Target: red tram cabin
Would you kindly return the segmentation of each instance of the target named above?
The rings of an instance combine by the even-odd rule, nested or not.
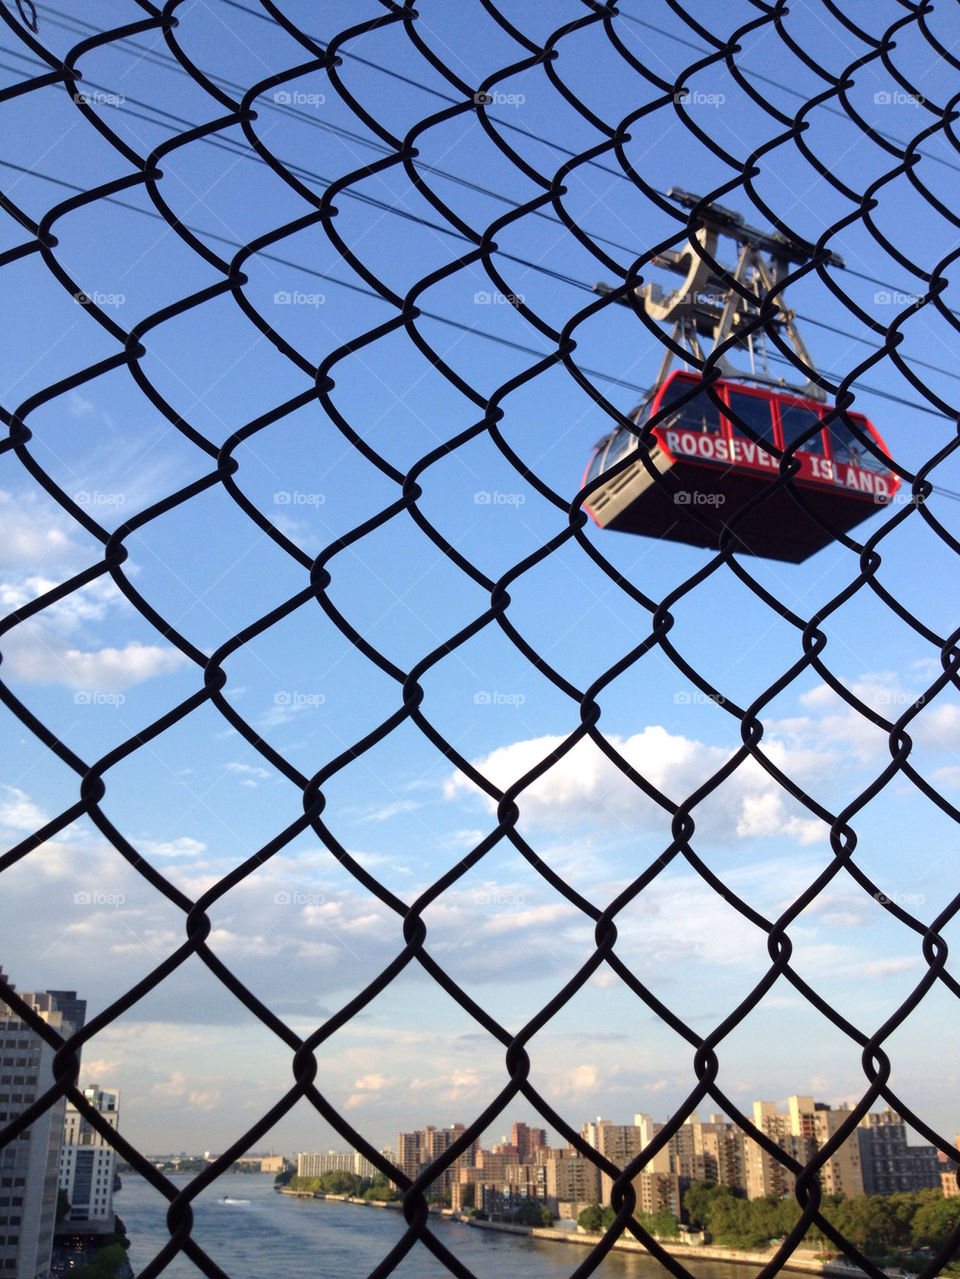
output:
[[[696,375],[678,370],[669,376],[631,418],[640,429],[654,414],[678,406],[655,426],[643,445],[628,429],[619,427],[598,443],[584,475],[583,485],[596,480],[633,452],[638,459],[593,491],[583,505],[599,526],[716,549],[724,523],[731,524],[739,540],[738,551],[783,561],[800,562],[876,512],[894,496],[901,482],[882,459],[887,450],[875,429],[862,414],[846,412],[815,430],[829,409],[823,405],[788,393],[744,386],[722,378],[712,383],[713,392],[731,412],[723,413],[704,390],[677,404],[702,384]],[[803,439],[793,455],[801,465],[790,486],[773,491],[782,450]],[[748,426],[756,439],[739,429],[736,418]],[[748,511],[743,508],[757,496],[764,498]],[[657,478],[640,459],[641,448]],[[875,453],[850,428],[874,445]]]

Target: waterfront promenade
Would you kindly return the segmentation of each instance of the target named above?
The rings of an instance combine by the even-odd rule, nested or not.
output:
[[[532,1227],[460,1217],[444,1208],[435,1214],[451,1220],[461,1221],[471,1228],[526,1237],[547,1242],[593,1248],[603,1236],[570,1228]],[[683,1260],[706,1261],[762,1267],[776,1255],[777,1250],[775,1246],[747,1251],[710,1245],[686,1245],[673,1239],[661,1239],[660,1243],[671,1255]],[[863,1272],[843,1260],[825,1260],[813,1249],[797,1249],[782,1269],[810,1274],[843,1277],[847,1279]],[[377,1208],[398,1210],[403,1206],[397,1201],[372,1201],[340,1194],[326,1194],[282,1188],[281,1193],[308,1199],[314,1198]],[[649,1256],[645,1247],[631,1235],[624,1235],[612,1246],[615,1251]]]
[[[673,1256],[683,1260],[709,1261],[756,1266],[763,1266],[776,1255],[776,1247],[746,1251],[709,1245],[685,1245],[672,1239],[657,1240]],[[475,1228],[499,1230],[526,1235],[541,1240],[591,1248],[600,1242],[603,1235],[553,1227],[527,1227],[470,1219],[466,1224]],[[784,1265],[783,1269],[830,1276],[843,1276],[847,1279],[852,1275],[861,1275],[862,1271],[846,1262],[826,1261],[817,1256],[814,1250],[798,1249]],[[625,1235],[613,1244],[614,1250],[649,1255],[644,1245],[630,1235]]]

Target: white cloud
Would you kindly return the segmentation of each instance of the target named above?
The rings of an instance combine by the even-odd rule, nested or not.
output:
[[[215,1110],[219,1105],[222,1093],[220,1089],[215,1088],[204,1090],[190,1090],[187,1101],[187,1109],[193,1109],[208,1112]]]
[[[267,769],[257,766],[250,765],[239,762],[228,762],[225,767],[226,772],[237,777],[241,785],[251,788],[257,788],[260,781],[268,779],[271,775]]]
[[[563,830],[584,821],[592,825],[669,830],[669,814],[608,759],[590,739],[582,739],[519,795],[521,818]],[[784,835],[805,845],[826,836],[826,827],[809,819],[753,759],[745,761],[694,813],[698,829],[717,841]],[[728,750],[673,734],[659,726],[651,726],[628,738],[610,736],[607,740],[626,762],[672,802],[681,803],[730,759]],[[564,741],[553,736],[515,742],[473,762],[502,791],[528,773]],[[817,775],[830,766],[830,752],[795,753],[774,739],[764,742],[765,752],[780,767],[788,757],[792,777],[813,770]],[[443,793],[449,801],[467,793],[481,794],[460,771],[447,780]],[[486,807],[493,812],[495,804],[484,796]]]
[[[151,1091],[155,1097],[165,1100],[175,1100],[180,1098],[187,1092],[187,1083],[185,1073],[178,1071],[173,1071],[164,1081],[154,1084]]]
[[[149,679],[174,672],[188,659],[171,645],[147,645],[137,642],[130,642],[122,648],[106,647],[89,652],[71,646],[50,634],[40,635],[40,628],[33,628],[29,637],[20,633],[8,649],[9,669],[14,676],[29,682],[43,684],[62,684],[77,690],[108,692],[120,691]]]
[[[91,415],[95,410],[96,406],[93,401],[84,397],[77,390],[72,390],[69,394],[67,400],[67,410],[70,415],[76,417],[85,417]]]
[[[573,1066],[560,1065],[544,1069],[541,1073],[549,1081],[548,1090],[550,1095],[563,1098],[577,1098],[582,1101],[593,1100],[596,1096],[601,1080],[601,1074],[595,1065],[586,1063]],[[608,1067],[603,1083],[609,1085],[611,1072]]]
[[[910,730],[916,741],[929,749],[955,752],[960,749],[960,706],[950,703],[941,704],[934,702],[929,707],[924,709]]]
[[[798,700],[806,709],[818,712],[816,716],[803,716],[770,722],[766,727],[792,744],[801,744],[809,749],[838,748],[851,753],[860,761],[875,760],[889,755],[888,734],[846,703],[829,685],[822,684],[801,694]],[[892,724],[910,709],[923,694],[922,687],[909,688],[893,672],[868,673],[849,683],[850,692],[873,711]],[[960,705],[945,700],[942,692],[936,699],[923,706],[910,722],[908,730],[916,745],[924,749],[956,751],[960,748]],[[939,671],[920,671],[932,680]],[[922,662],[913,665],[920,670]]]
[[[205,851],[206,846],[203,842],[188,836],[183,836],[167,840],[159,840],[143,839],[138,842],[138,849],[150,858],[197,858]]]
[[[398,800],[365,814],[360,820],[369,823],[381,822],[404,813],[415,811],[423,806],[420,802],[409,800]]]
[[[362,1076],[354,1081],[354,1088],[361,1091],[380,1091],[388,1085],[390,1081],[387,1076],[377,1073]]]
[[[423,1092],[445,1102],[455,1102],[474,1097],[485,1091],[491,1091],[492,1080],[471,1067],[463,1068],[451,1067],[446,1073],[423,1077],[417,1077],[410,1081],[409,1087],[411,1091]]]
[[[35,804],[24,791],[12,786],[2,785],[0,789],[0,827],[6,827],[17,831],[32,832],[42,827],[48,819],[41,809]]]
[[[347,1098],[344,1103],[344,1109],[354,1109],[366,1103],[380,1102],[380,1094],[391,1086],[395,1081],[381,1073],[370,1073],[362,1076],[354,1080],[353,1085],[354,1091]]]
[[[114,1075],[120,1064],[118,1059],[99,1058],[92,1060],[82,1059],[80,1073],[82,1087],[100,1085]]]
[[[107,577],[100,577],[65,597],[45,606],[42,612],[42,621],[35,619],[23,625],[23,632],[30,634],[35,629],[43,632],[38,638],[42,643],[45,633],[51,630],[61,635],[73,634],[84,624],[101,620],[106,616],[109,606],[123,603],[123,597],[113,580]],[[15,581],[0,582],[0,603],[10,612],[37,599],[60,584],[59,580],[32,573]]]
[[[5,533],[0,543],[0,566],[35,569],[42,564],[59,568],[65,565],[77,567],[86,559],[89,563],[99,556],[92,544],[85,557],[80,545],[72,539],[74,534],[82,533],[63,511],[48,499],[22,493],[16,495],[0,489],[0,519]]]

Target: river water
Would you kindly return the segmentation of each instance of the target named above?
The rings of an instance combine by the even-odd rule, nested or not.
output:
[[[272,1175],[243,1174],[223,1177],[195,1200],[193,1237],[232,1279],[364,1279],[403,1234],[405,1227],[401,1212],[332,1201],[305,1200],[275,1192]],[[480,1279],[566,1279],[588,1254],[585,1248],[474,1228],[444,1219],[430,1219],[437,1237]],[[169,1238],[165,1223],[166,1201],[142,1178],[126,1174],[114,1204],[131,1240],[130,1261],[137,1275]],[[668,1271],[647,1257],[617,1253],[607,1258],[595,1273],[603,1279],[666,1279]],[[400,1279],[449,1279],[450,1273],[419,1242],[393,1272]],[[697,1279],[749,1279],[752,1268],[709,1262],[690,1266]],[[196,1279],[202,1272],[180,1254],[164,1270],[165,1279]],[[224,1194],[248,1203],[223,1203]],[[172,1177],[173,1184],[187,1184],[189,1177]]]

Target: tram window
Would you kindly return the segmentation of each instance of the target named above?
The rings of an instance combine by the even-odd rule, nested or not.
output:
[[[888,467],[868,449],[853,433],[848,425],[841,421],[835,421],[830,424],[829,429],[834,459],[837,463],[884,474],[888,474]],[[869,438],[869,433],[865,421],[856,423],[863,436]]]
[[[602,440],[599,446],[598,444],[588,468],[584,483],[588,483],[598,477],[601,473],[605,448],[605,444]]]
[[[704,391],[700,391],[692,400],[681,406],[677,418],[668,419],[669,425],[684,430],[718,435],[722,433],[722,425],[718,408]],[[660,408],[665,409],[674,404],[683,394],[688,394],[693,383],[685,379],[678,379],[666,386],[661,403]]]
[[[773,426],[770,401],[766,397],[743,394],[735,391],[729,391],[731,412],[751,429],[754,435],[764,442],[774,446]],[[735,436],[745,436],[737,422],[731,418],[731,430]]]
[[[608,469],[621,459],[630,449],[636,445],[636,438],[630,431],[621,428],[615,432],[607,449],[604,459],[604,470]]]
[[[780,420],[783,434],[784,448],[787,448],[821,422],[819,416],[814,410],[798,405],[778,401]],[[800,447],[802,451],[822,455],[824,451],[822,430],[802,443]]]

